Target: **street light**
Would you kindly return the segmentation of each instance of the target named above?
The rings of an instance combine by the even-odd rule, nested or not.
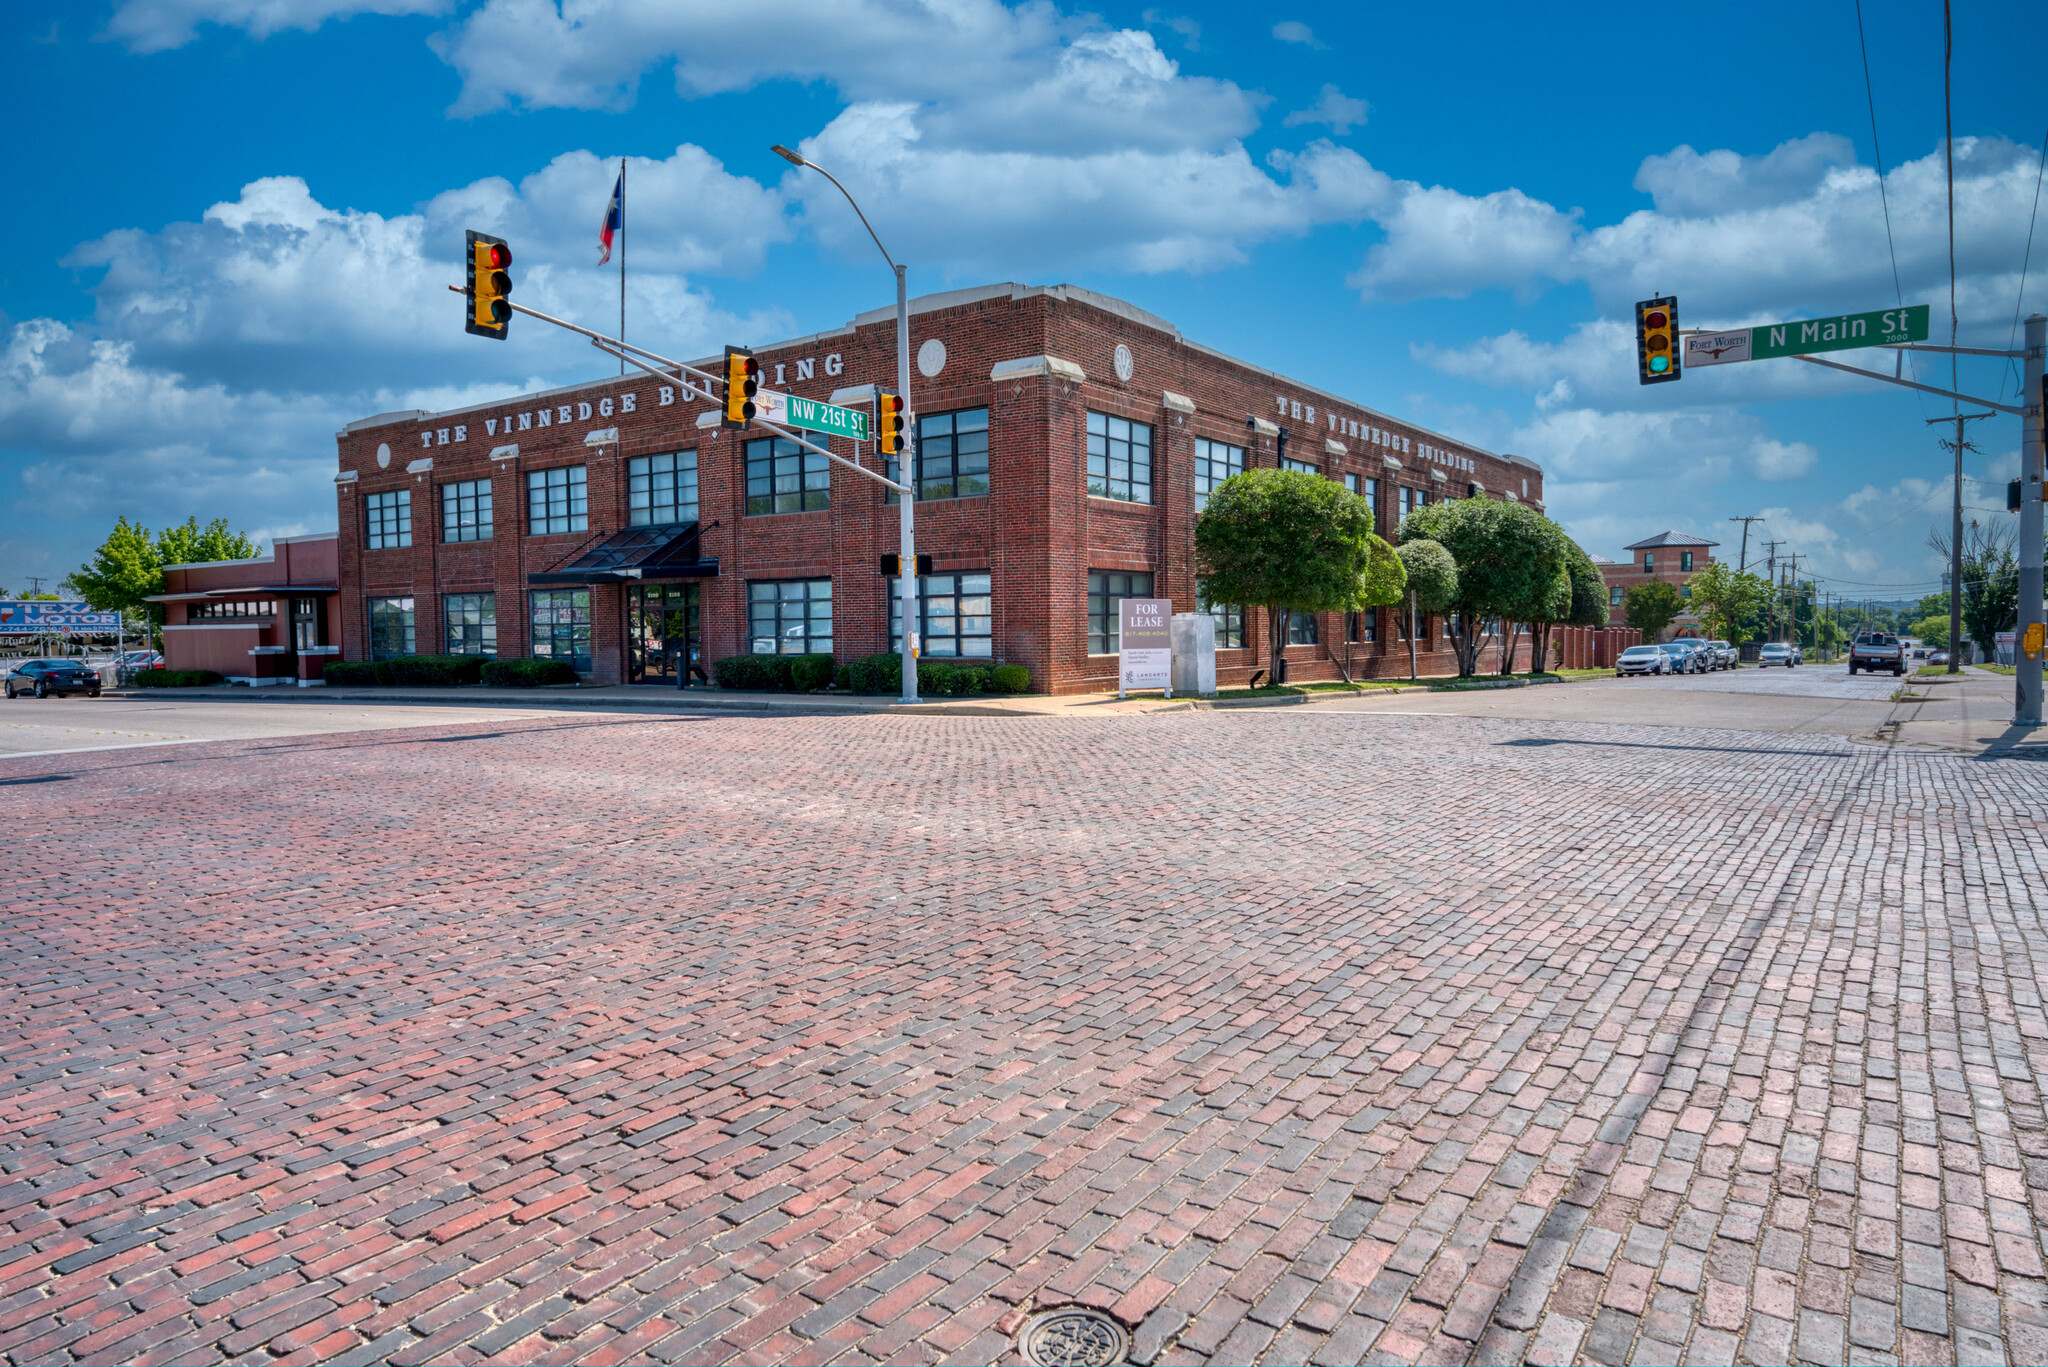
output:
[[[915,578],[916,557],[914,545],[913,514],[916,439],[907,432],[910,439],[899,457],[898,468],[907,478],[900,480],[911,492],[899,495],[899,590],[902,631],[902,690],[900,702],[917,703],[918,690],[915,625],[918,621]],[[771,150],[796,167],[815,170],[840,189],[894,273],[896,285],[897,357],[896,395],[909,402],[909,342],[905,267],[893,259],[849,191],[830,172],[787,147],[776,143]]]

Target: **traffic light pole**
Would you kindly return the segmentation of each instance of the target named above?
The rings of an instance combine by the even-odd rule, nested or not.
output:
[[[2048,382],[2044,382],[2044,354],[2048,354],[2048,318],[2037,312],[2025,320],[2023,400],[2030,401],[2024,424],[2018,589],[2018,616],[2015,657],[2015,725],[2040,725],[2043,713],[2043,660],[2040,652],[2030,655],[2025,645],[2043,629],[2044,511],[2043,507],[2044,427],[2048,420]]]
[[[918,630],[914,520],[914,494],[906,487],[899,496],[899,591],[902,631],[901,653],[901,703],[918,702]],[[897,394],[906,407],[910,408],[909,339],[906,266],[892,262],[896,285],[897,369]],[[914,419],[906,423],[900,441],[898,468],[910,484],[915,487],[917,425]]]

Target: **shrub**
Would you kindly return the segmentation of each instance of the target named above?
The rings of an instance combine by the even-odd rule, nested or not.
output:
[[[713,674],[720,688],[745,691],[789,691],[792,686],[792,664],[798,657],[770,655],[742,655],[724,658],[713,663]]]
[[[326,664],[322,672],[323,681],[330,686],[360,686],[375,685],[378,681],[374,666],[366,662],[351,662],[333,661]]]
[[[957,696],[977,695],[987,690],[988,670],[984,667],[968,665],[956,665],[953,669],[950,692]]]
[[[933,697],[944,696],[952,692],[956,668],[947,662],[921,660],[917,663],[918,690],[921,697]]]
[[[839,689],[851,691],[852,687],[852,667],[849,663],[836,666],[834,681],[834,686]]]
[[[900,691],[902,664],[900,654],[886,653],[867,656],[854,660],[849,666],[849,684],[854,691],[866,694],[879,694],[894,693]]]
[[[816,653],[790,657],[791,681],[795,691],[806,692],[827,687],[834,680],[834,662],[831,654]]]
[[[212,670],[175,670],[156,668],[137,672],[133,678],[134,686],[148,688],[187,687],[217,685],[224,682],[224,676]]]
[[[483,665],[480,674],[481,682],[488,686],[507,687],[532,687],[574,683],[578,681],[575,671],[567,661],[552,658],[537,657],[490,660]]]
[[[379,674],[380,679],[388,672],[390,683],[403,686],[459,686],[479,683],[486,657],[474,655],[442,655],[414,654],[379,663],[386,667]]]
[[[996,693],[1020,694],[1030,691],[1031,679],[1028,669],[1022,665],[1005,664],[996,666],[989,672],[988,691]]]

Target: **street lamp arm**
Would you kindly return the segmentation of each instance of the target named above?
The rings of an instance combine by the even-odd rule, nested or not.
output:
[[[778,145],[772,149],[795,165],[817,171],[841,191],[893,271],[897,269],[896,263],[880,240],[855,199],[841,182],[823,167]]]

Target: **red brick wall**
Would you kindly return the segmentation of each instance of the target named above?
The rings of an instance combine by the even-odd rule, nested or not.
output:
[[[1326,454],[1329,400],[1288,380],[1192,346],[1170,329],[1086,300],[1042,292],[965,301],[912,315],[912,351],[937,336],[948,352],[939,377],[912,372],[911,407],[929,413],[987,405],[990,411],[990,495],[917,504],[917,550],[933,556],[935,572],[988,570],[993,578],[996,658],[1028,665],[1040,690],[1071,692],[1114,688],[1115,659],[1086,654],[1086,585],[1089,570],[1148,571],[1181,611],[1195,606],[1193,454],[1197,436],[1245,445],[1252,467],[1277,464],[1276,441],[1247,429],[1248,416],[1279,422],[1292,433],[1289,454],[1316,461],[1329,473],[1382,479],[1383,527],[1392,534],[1399,483],[1462,496],[1470,479],[1541,502],[1541,472],[1437,438],[1477,468],[1436,480],[1412,449],[1383,464],[1390,449],[1348,434],[1345,456]],[[495,591],[500,655],[527,654],[527,575],[558,567],[578,545],[626,526],[624,460],[635,455],[697,447],[703,554],[720,558],[721,575],[703,583],[704,652],[708,661],[745,650],[747,580],[830,576],[834,582],[835,652],[842,660],[888,649],[888,585],[877,573],[878,556],[897,549],[897,510],[872,481],[835,464],[829,511],[745,517],[743,440],[750,435],[695,427],[704,399],[658,404],[657,381],[644,376],[588,384],[548,396],[548,406],[591,404],[591,417],[504,432],[484,428],[543,407],[538,395],[464,411],[361,425],[339,438],[340,470],[357,478],[337,485],[344,657],[367,657],[366,597],[413,596],[419,649],[439,649],[442,593]],[[824,399],[836,388],[872,383],[893,389],[895,349],[893,317],[759,351],[770,387]],[[1135,506],[1085,493],[1085,415],[1093,408],[1154,426],[1153,504]],[[526,538],[525,474],[538,468],[579,463],[587,467],[589,534]],[[489,543],[439,544],[439,484],[492,477],[495,535]],[[366,494],[405,486],[413,491],[413,544],[405,549],[365,551],[361,511]],[[618,682],[624,671],[623,590],[600,585],[592,591],[594,682]],[[1292,679],[1336,678],[1331,650],[1343,651],[1343,616],[1332,613],[1319,623],[1324,645],[1288,649]],[[1408,654],[1384,612],[1380,643],[1352,647],[1354,676],[1406,675]],[[1266,666],[1262,614],[1247,613],[1247,649],[1219,653],[1219,681],[1229,685]],[[989,371],[1001,361],[1048,354],[1082,366],[1085,383],[1048,375],[993,383]],[[1414,442],[1430,438],[1419,429],[1340,403],[1336,413]],[[1439,622],[1427,633],[1422,672],[1449,673],[1454,667]],[[616,424],[622,441],[594,451],[581,445],[586,431]],[[1118,380],[1113,357],[1119,342],[1133,353],[1131,380]],[[1165,390],[1193,398],[1193,415],[1165,408]],[[517,460],[489,461],[489,450],[510,440],[521,447]],[[1279,416],[1279,397],[1304,405],[1304,417]],[[407,463],[431,456],[433,470],[409,475]],[[816,359],[811,377],[798,379],[797,361]],[[824,373],[829,354],[842,358],[841,374]],[[630,392],[636,410],[618,411]]]

